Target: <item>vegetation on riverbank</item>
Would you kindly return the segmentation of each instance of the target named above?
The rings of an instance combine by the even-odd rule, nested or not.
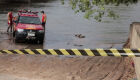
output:
[[[109,17],[115,19],[119,17],[113,10],[114,9],[110,9],[112,8],[107,6],[109,5],[118,6],[122,4],[126,5],[126,6],[137,3],[139,1],[137,0],[69,0],[69,2],[72,8],[75,12],[76,13],[81,12],[85,13],[84,17],[87,19],[89,19],[93,18],[98,21],[101,22],[103,17]],[[64,4],[64,0],[61,0],[62,4]]]

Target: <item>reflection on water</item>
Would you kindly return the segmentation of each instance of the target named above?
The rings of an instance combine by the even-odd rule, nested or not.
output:
[[[7,19],[6,15],[8,11],[12,9],[14,11],[14,15],[17,13],[15,12],[21,9],[30,9],[35,11],[39,11],[44,10],[47,14],[47,18],[48,18],[46,26],[47,27],[45,39],[44,48],[108,48],[112,46],[117,48],[121,48],[122,44],[126,41],[128,37],[129,27],[131,23],[135,21],[139,22],[140,21],[140,17],[139,13],[140,9],[140,3],[134,5],[128,6],[120,5],[122,6],[117,7],[111,6],[116,12],[120,14],[120,18],[116,20],[113,20],[109,18],[105,18],[105,20],[104,21],[100,23],[95,21],[96,20],[88,20],[84,19],[82,14],[74,14],[74,12],[68,4],[67,2],[65,5],[61,5],[61,2],[58,0],[52,0],[47,2],[33,3],[29,4],[23,3],[24,4],[19,3],[9,4],[1,3],[0,8],[0,29],[6,29],[7,27]],[[85,36],[87,37],[81,39],[74,36],[76,34],[81,34]]]

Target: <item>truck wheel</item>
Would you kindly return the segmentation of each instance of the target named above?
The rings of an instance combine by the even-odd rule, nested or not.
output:
[[[15,36],[15,43],[18,43],[18,40]]]
[[[43,41],[43,39],[38,41],[40,42],[38,43],[43,44],[44,39]]]
[[[14,38],[16,43],[20,42],[19,41],[17,37],[16,31],[14,36],[16,37]]]
[[[13,37],[15,37],[15,30],[13,33]]]

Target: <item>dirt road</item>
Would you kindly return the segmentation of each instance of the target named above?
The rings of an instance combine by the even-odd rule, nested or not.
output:
[[[0,80],[126,80],[131,79],[135,77],[135,71],[131,64],[132,61],[131,58],[126,58],[106,57],[76,57],[66,56],[68,57],[60,56],[51,56],[31,55],[8,55],[4,54],[6,55],[0,55]],[[30,49],[39,48],[43,48],[43,45],[28,43],[23,43],[15,44],[10,34],[1,33],[0,40],[0,49],[17,49],[32,48]]]
[[[28,56],[20,55],[1,55],[0,58],[0,80],[11,80],[11,78],[7,79],[3,79],[3,76],[5,76],[5,78],[10,77],[19,78],[17,79],[12,79],[15,80],[56,80],[128,80],[133,78],[135,73],[134,74],[134,69],[132,68],[130,63],[131,61],[130,59],[126,58],[127,59],[122,58],[106,57],[85,57],[65,58],[49,56],[36,56],[26,55]]]

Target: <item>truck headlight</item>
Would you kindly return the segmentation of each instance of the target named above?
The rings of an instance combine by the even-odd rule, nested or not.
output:
[[[44,30],[39,30],[39,33],[44,33]]]
[[[23,29],[17,29],[18,32],[23,32],[25,30]]]

